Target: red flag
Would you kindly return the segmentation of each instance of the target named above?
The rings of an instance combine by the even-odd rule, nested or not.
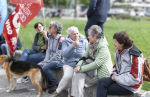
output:
[[[40,0],[9,0],[10,2],[10,3],[14,4],[18,4],[31,3],[38,3],[42,1]]]
[[[14,53],[16,49],[17,39],[19,31],[20,26],[19,17],[19,7],[16,7],[15,11],[10,14],[4,25],[3,34],[4,37],[8,45],[9,49],[13,55],[13,53]]]
[[[19,14],[21,24],[25,27],[27,23],[28,23],[38,14],[40,10],[43,6],[43,0],[39,0],[41,1],[37,3],[32,3],[20,4],[18,5],[20,10],[20,16]]]

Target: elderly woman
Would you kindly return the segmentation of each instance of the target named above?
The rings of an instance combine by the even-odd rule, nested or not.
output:
[[[86,39],[80,34],[77,27],[71,26],[73,27],[68,28],[67,33],[68,35],[66,36],[64,42],[63,40],[62,49],[62,55],[64,58],[64,64],[63,68],[64,74],[56,90],[52,95],[51,97],[55,97],[63,90],[67,87],[67,85],[71,83],[72,81],[72,77],[74,72],[74,68],[81,57],[83,57],[83,55],[87,47],[88,43]]]
[[[62,30],[62,24],[58,23],[60,22],[53,21],[50,23],[49,30],[48,45],[48,47],[46,51],[46,55],[44,61],[40,62],[39,65],[41,65],[43,70],[46,74],[48,78],[49,84],[51,85],[50,89],[51,88],[57,87],[57,82],[52,72],[52,70],[58,69],[59,68],[63,66],[63,62],[62,62],[63,60],[61,56],[61,49],[63,38],[61,34]]]
[[[93,25],[93,27],[92,25],[88,31],[89,45],[85,53],[83,58],[78,62],[76,67],[75,69],[75,73],[72,80],[72,91],[71,95],[74,97],[84,97],[84,87],[92,86],[90,85],[92,84],[90,83],[94,84],[98,81],[96,79],[104,77],[109,77],[112,70],[112,65],[111,56],[108,48],[108,44],[102,33],[102,31],[100,27],[96,25]],[[89,59],[93,61],[90,62],[86,61]],[[95,70],[96,72],[98,74],[95,74]],[[93,82],[91,81],[95,81],[95,82],[92,83]]]
[[[97,97],[107,97],[107,95],[128,95],[136,92],[140,89],[142,85],[143,67],[143,60],[141,51],[137,48],[136,47],[130,39],[126,32],[117,32],[119,33],[115,33],[113,37],[114,41],[114,46],[116,47],[115,62],[114,70],[111,76],[112,77],[104,78],[100,79],[98,83],[97,93]]]

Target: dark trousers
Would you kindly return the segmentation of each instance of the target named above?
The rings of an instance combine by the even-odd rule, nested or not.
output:
[[[57,86],[57,82],[52,71],[53,70],[55,70],[59,68],[63,67],[63,63],[60,61],[52,61],[48,63],[43,66],[42,68],[46,75],[47,75],[49,82],[50,83],[54,86]]]
[[[107,95],[127,95],[132,94],[134,93],[122,87],[116,83],[109,77],[107,78],[103,78],[98,81],[97,94],[97,96],[95,97],[107,97]]]
[[[97,25],[101,27],[103,35],[104,33],[104,22],[98,22],[97,20],[90,18],[92,19],[88,19],[87,23],[84,30],[85,32],[86,37],[89,41],[88,36],[88,29],[93,25]]]

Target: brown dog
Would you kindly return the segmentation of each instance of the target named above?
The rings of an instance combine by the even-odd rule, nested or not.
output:
[[[38,93],[37,97],[41,97],[43,89],[45,91],[48,85],[48,82],[46,78],[47,78],[43,72],[40,66],[37,65],[32,63],[21,61],[16,61],[16,60],[12,58],[7,55],[1,55],[0,58],[0,65],[1,63],[6,73],[8,81],[9,86],[9,90],[8,88],[7,92],[11,92],[11,91],[15,90],[16,86],[16,79],[21,77],[28,76],[31,80],[32,84],[33,84],[38,88],[39,92],[39,95]],[[12,82],[13,79],[13,84]]]

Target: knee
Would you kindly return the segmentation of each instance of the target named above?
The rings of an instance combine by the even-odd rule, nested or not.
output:
[[[47,72],[48,71],[48,67],[47,69],[44,65],[42,68],[44,72]]]
[[[105,86],[106,78],[101,78],[100,80],[99,78],[98,85],[101,86]]]
[[[1,49],[6,49],[7,48],[6,44],[2,44],[1,47]]]
[[[22,52],[27,53],[31,50],[29,49],[23,49],[25,50]]]
[[[72,79],[72,76],[70,75],[64,75],[63,78],[64,80],[68,81]]]

